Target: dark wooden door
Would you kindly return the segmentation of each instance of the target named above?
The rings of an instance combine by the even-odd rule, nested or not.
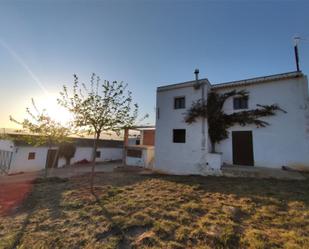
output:
[[[238,165],[242,165],[253,166],[254,164],[253,148],[252,135],[252,131],[233,131],[232,134],[233,157],[233,164]]]
[[[57,150],[53,149],[49,149],[47,155],[46,164],[46,168],[52,168],[55,158],[57,155]],[[57,157],[55,167],[59,166],[58,165],[58,159]]]

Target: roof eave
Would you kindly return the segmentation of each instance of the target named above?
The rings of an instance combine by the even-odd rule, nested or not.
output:
[[[218,89],[234,87],[241,86],[245,86],[247,85],[265,83],[271,81],[276,81],[284,79],[288,79],[295,78],[303,77],[305,75],[300,71],[292,71],[294,72],[290,72],[281,74],[272,75],[268,76],[258,77],[250,79],[243,80],[237,81],[228,82],[216,84],[212,84],[211,87],[213,89]]]
[[[196,80],[192,80],[194,81],[190,81],[179,83],[174,84],[159,86],[161,87],[157,87],[157,92],[167,91],[177,89],[191,87],[193,87],[195,83],[196,85]],[[207,78],[205,78],[203,79],[197,80],[201,83],[205,83],[210,86],[212,86]]]

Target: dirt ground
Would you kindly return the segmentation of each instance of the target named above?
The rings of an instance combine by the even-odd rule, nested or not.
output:
[[[44,171],[34,171],[36,172],[31,172],[15,174],[6,176],[0,176],[0,215],[3,215],[15,210],[23,201],[29,194],[32,190],[35,179],[44,177],[45,173]],[[91,165],[74,165],[74,166],[63,168],[50,169],[47,174],[49,178],[50,177],[68,178],[85,175],[91,173]],[[95,168],[95,172],[100,173],[108,173],[112,172],[117,168],[121,166],[121,163],[116,161],[117,162],[109,162],[97,164]],[[141,169],[138,170],[141,171]]]
[[[26,181],[24,182],[20,182],[0,184],[0,215],[3,215],[13,211],[16,207],[20,206],[24,199],[28,196],[32,189],[33,185],[32,181]]]

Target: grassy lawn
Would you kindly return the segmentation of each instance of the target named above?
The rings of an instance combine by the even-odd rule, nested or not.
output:
[[[291,248],[309,248],[309,181],[287,181],[220,177],[174,176],[150,176],[119,172],[97,175],[95,195],[90,194],[87,176],[68,180],[52,179],[45,181],[37,181],[34,185],[31,193],[22,206],[11,214],[0,218],[0,248]]]

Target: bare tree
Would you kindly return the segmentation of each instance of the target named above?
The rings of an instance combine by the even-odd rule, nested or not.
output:
[[[58,122],[54,120],[50,117],[45,109],[39,110],[36,105],[34,99],[31,99],[32,103],[32,108],[26,108],[27,117],[22,120],[24,121],[18,121],[10,115],[10,120],[15,123],[21,126],[28,134],[22,136],[23,140],[24,140],[29,144],[36,146],[47,145],[50,150],[54,145],[64,142],[68,140],[68,136],[71,134],[71,130]],[[57,161],[59,151],[58,149],[52,164],[52,168],[54,168]],[[45,169],[45,176],[47,176],[47,169]]]
[[[79,83],[78,75],[74,75],[74,81],[72,91],[69,92],[67,87],[63,85],[63,89],[60,93],[60,98],[58,98],[58,103],[73,114],[73,119],[74,127],[86,129],[89,134],[94,134],[94,142],[92,154],[91,188],[93,190],[94,173],[97,145],[102,133],[102,132],[111,131],[118,133],[124,128],[132,126],[137,117],[138,111],[138,104],[132,104],[132,93],[127,90],[127,85],[116,81],[110,82],[106,80],[101,82],[100,77],[95,74],[92,74],[89,86]]]

